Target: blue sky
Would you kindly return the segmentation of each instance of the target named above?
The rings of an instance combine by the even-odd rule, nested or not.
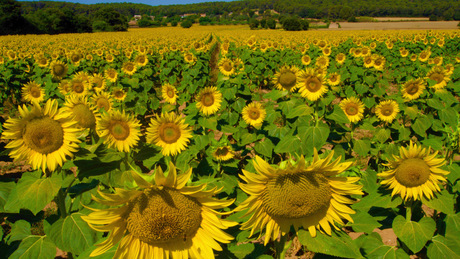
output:
[[[185,4],[195,3],[210,2],[228,2],[233,0],[57,0],[60,2],[68,2],[86,4],[107,3],[120,3],[124,2],[133,3],[139,3],[146,4],[154,6],[161,5]],[[34,1],[36,0],[31,0]]]

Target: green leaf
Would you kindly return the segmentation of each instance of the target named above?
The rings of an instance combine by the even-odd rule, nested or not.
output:
[[[246,244],[232,245],[228,245],[228,250],[236,256],[236,258],[245,258],[245,257],[253,252],[255,248],[255,245],[252,243],[244,243]]]
[[[409,106],[405,108],[405,114],[406,114],[413,120],[417,117],[419,112],[416,106]]]
[[[60,219],[52,224],[49,230],[49,236],[52,241],[62,250],[71,252],[74,254],[81,254],[90,247],[97,241],[97,236],[96,231],[92,230],[85,221],[80,218],[85,215],[81,213],[74,213],[63,219]]]
[[[32,258],[37,259],[45,259],[54,258],[56,254],[56,247],[50,239],[46,236],[41,236],[31,235],[23,239],[17,250],[8,258],[13,259],[28,259]]]
[[[403,249],[396,249],[392,246],[384,245],[379,234],[375,233],[371,233],[370,235],[366,237],[362,248],[365,254],[365,258],[376,259],[398,259],[409,258],[409,255],[406,254]]]
[[[52,177],[40,178],[35,175],[31,174],[24,174],[17,184],[17,189],[21,190],[18,194],[18,199],[24,208],[28,209],[35,215],[42,210],[46,205],[52,201],[57,193],[61,187],[62,181],[62,177],[55,172]]]
[[[453,184],[460,178],[460,165],[456,163],[452,163],[454,164],[448,166],[448,171],[451,172],[447,175],[447,179]]]
[[[389,137],[390,139],[391,131],[388,129],[386,129],[382,128],[377,131],[376,136],[377,140],[381,142],[382,143],[384,143]]]
[[[266,99],[270,99],[274,101],[275,101],[280,98],[287,95],[289,92],[290,91],[285,91],[273,90],[269,92],[265,94],[264,94],[263,98]]]
[[[208,129],[217,130],[217,119],[214,117],[207,118],[203,117],[202,117],[198,119],[198,122],[203,128]]]
[[[443,144],[441,140],[434,138],[428,138],[421,141],[421,143],[425,146],[430,147],[435,150],[439,150],[443,149]]]
[[[225,126],[220,126],[220,130],[225,133],[236,133],[240,130],[236,127],[235,127],[228,125],[223,125]]]
[[[11,192],[15,187],[16,186],[15,182],[0,182],[0,212],[6,212],[4,208],[7,202],[8,198],[8,197]]]
[[[99,246],[94,245],[93,246],[89,248],[84,252],[77,257],[79,259],[89,259],[87,258],[96,259],[113,259],[117,249],[117,245],[112,247],[107,251],[101,255],[90,257],[91,252],[97,248]],[[103,239],[100,243],[106,240],[107,239]]]
[[[253,133],[249,134],[246,133],[241,136],[240,142],[239,144],[243,146],[254,142],[257,140],[257,135]]]
[[[28,236],[31,235],[31,227],[30,223],[24,220],[19,220],[12,224],[11,226],[11,230],[6,239],[8,240],[8,244],[10,244],[15,241],[22,240]]]
[[[254,147],[257,153],[258,153],[270,158],[272,157],[272,153],[275,146],[274,145],[270,139],[266,138],[262,141],[260,141],[256,143]]]
[[[296,142],[298,145],[299,141],[299,140],[297,136],[293,136],[290,134],[285,136],[278,142],[279,143],[275,146],[275,150],[274,148],[275,153],[289,153],[293,152],[297,149]]]
[[[350,123],[350,121],[343,111],[339,106],[335,106],[333,112],[326,118],[334,121],[337,123]]]
[[[369,152],[370,151],[371,143],[369,140],[361,139],[354,139],[353,142],[353,151],[355,151],[358,155],[362,156],[366,156]]]
[[[359,232],[372,233],[373,230],[381,226],[381,225],[376,219],[366,212],[362,211],[358,211],[356,214],[352,215],[352,220],[353,218],[354,223],[349,223],[348,225],[352,227],[355,232]]]
[[[436,236],[432,238],[432,243],[428,245],[427,252],[427,254],[428,258],[433,259],[445,259],[447,258],[452,259],[454,258],[459,259],[460,257],[460,251],[458,246],[452,246],[450,242],[444,237],[440,235],[436,235]]]
[[[458,237],[460,236],[460,215],[458,212],[457,214],[453,214],[447,215],[445,220],[446,224],[446,231],[445,236],[448,240],[452,240],[455,244],[452,246],[456,247],[460,247],[460,241]]]
[[[307,115],[311,114],[312,110],[312,108],[304,104],[301,104],[292,109],[286,114],[286,118],[289,119]]]
[[[323,123],[319,123],[318,126],[303,127],[299,127],[298,132],[299,130],[299,136],[302,141],[303,144],[310,149],[311,149],[312,151],[315,146],[318,151],[325,144],[329,136],[330,131],[329,127],[325,124]]]
[[[426,116],[424,117],[420,117],[416,119],[414,124],[411,125],[411,128],[419,135],[423,137],[426,137],[426,131],[431,127],[432,123],[432,121],[428,118]]]
[[[204,149],[211,141],[210,137],[207,135],[198,135],[194,137],[195,144],[197,149],[200,150]]]
[[[411,221],[406,220],[403,216],[399,215],[393,220],[392,226],[395,233],[400,240],[405,243],[410,250],[415,253],[419,252],[432,237],[436,228],[436,222],[431,218],[427,217],[423,217],[419,222]]]
[[[301,244],[305,245],[308,250],[318,253],[335,256],[349,258],[361,258],[362,256],[360,252],[358,247],[354,244],[353,240],[346,234],[342,232],[335,233],[331,236],[317,232],[317,236],[313,238],[308,231],[302,230],[298,230],[298,238]]]
[[[455,214],[454,209],[454,202],[455,200],[454,195],[450,194],[447,190],[442,190],[441,193],[436,193],[434,198],[427,200],[424,197],[423,204],[424,204],[431,208],[442,212],[446,214]]]
[[[444,109],[439,111],[439,116],[442,121],[447,124],[453,126],[457,126],[458,122],[458,111],[454,110],[456,109],[449,108],[448,109]]]
[[[401,204],[402,203],[402,199],[398,196],[391,197],[391,195],[387,194],[385,195],[376,191],[372,192],[368,195],[362,198],[359,202],[352,205],[352,208],[360,210],[366,210],[372,207],[376,207],[389,208],[395,207]]]
[[[399,132],[399,136],[398,140],[402,141],[403,140],[409,140],[411,132],[409,128],[407,128],[402,125],[401,125],[398,130]]]
[[[75,160],[74,163],[78,168],[79,171],[78,174],[79,179],[82,179],[86,177],[96,176],[105,174],[113,171],[118,169],[120,164],[120,161],[115,161],[107,163],[103,163],[99,158],[95,157],[90,160]]]

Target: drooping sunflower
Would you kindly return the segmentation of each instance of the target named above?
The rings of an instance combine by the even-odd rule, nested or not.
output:
[[[367,56],[363,58],[363,63],[364,67],[369,68],[370,68],[374,66],[374,58],[373,60],[372,56]]]
[[[315,66],[318,67],[327,68],[329,65],[329,57],[327,56],[322,55],[317,58],[315,62]]]
[[[72,92],[71,84],[69,80],[61,80],[58,86],[59,92],[64,95],[68,94],[68,93]]]
[[[69,58],[72,64],[75,64],[73,65],[77,66],[79,65],[81,60],[83,57],[81,53],[75,52],[73,52],[69,54]]]
[[[177,93],[177,91],[175,87],[169,84],[164,84],[162,87],[162,96],[165,101],[171,104],[175,104],[178,96]]]
[[[235,72],[235,67],[233,61],[230,59],[225,57],[221,59],[218,64],[219,70],[224,76],[230,76],[234,74]]]
[[[375,112],[378,118],[383,121],[391,123],[396,117],[399,112],[399,106],[397,102],[393,100],[384,100],[386,101],[381,101],[376,107]]]
[[[53,78],[60,79],[61,79],[67,75],[68,69],[67,65],[61,61],[59,60],[53,60],[50,65],[50,70],[53,77]]]
[[[242,112],[242,116],[244,120],[247,124],[251,125],[257,128],[259,128],[262,124],[266,116],[266,111],[262,106],[262,104],[258,102],[252,102],[243,108]]]
[[[31,103],[36,102],[38,103],[44,101],[45,94],[45,90],[41,87],[42,86],[34,81],[30,81],[29,83],[25,84],[24,85],[21,90],[22,90],[22,96],[26,102],[30,102]]]
[[[353,123],[360,121],[363,117],[364,109],[364,104],[357,98],[353,96],[340,101],[340,107],[344,112],[348,119]]]
[[[101,115],[101,119],[97,121],[96,125],[96,129],[97,133],[100,137],[104,139],[104,143],[110,148],[114,147],[121,152],[129,152],[131,148],[137,144],[141,135],[140,130],[140,121],[133,116],[117,110],[112,110],[108,112]]]
[[[411,199],[416,200],[420,200],[424,197],[427,199],[431,199],[435,192],[440,192],[439,183],[447,181],[445,176],[451,172],[449,172],[439,168],[445,164],[445,158],[436,158],[438,153],[437,151],[431,154],[430,148],[423,148],[411,142],[410,141],[409,147],[400,147],[399,150],[400,156],[393,156],[394,160],[384,165],[390,168],[389,170],[376,174],[382,178],[381,184],[392,190],[392,196],[399,194],[403,199],[407,200]]]
[[[185,119],[180,116],[173,113],[164,113],[160,116],[156,115],[156,118],[152,118],[149,126],[146,131],[146,136],[147,142],[152,143],[162,148],[162,154],[166,156],[178,154],[185,150],[192,136],[191,129],[188,124],[184,123]]]
[[[400,52],[401,57],[407,57],[409,55],[409,51],[403,47],[399,50]]]
[[[284,66],[280,68],[280,70],[276,72],[272,80],[272,82],[277,89],[282,90],[286,90],[292,92],[293,92],[298,88],[300,87],[300,83],[301,83],[299,79],[300,73],[298,68],[294,66]]]
[[[227,161],[231,159],[236,155],[231,147],[231,146],[226,145],[228,146],[217,147],[212,154],[215,159],[219,161]]]
[[[84,129],[95,129],[97,119],[101,116],[96,111],[94,107],[87,101],[87,97],[71,95],[66,96],[66,101],[64,109],[67,112],[71,113],[77,122],[77,126]]]
[[[135,63],[130,61],[127,61],[123,63],[122,68],[121,68],[124,73],[128,75],[132,75],[136,72],[137,68],[136,64]]]
[[[77,151],[79,141],[76,134],[80,131],[76,127],[76,121],[72,120],[72,115],[59,108],[57,100],[49,99],[42,108],[37,102],[33,103],[33,107],[30,109],[24,105],[23,107],[18,107],[20,118],[10,118],[5,122],[3,134],[2,138],[11,140],[5,147],[13,149],[9,155],[17,161],[27,160],[35,170],[41,168],[44,172],[47,168],[51,171],[54,171],[58,165],[61,166],[67,160],[66,156],[73,157],[72,153]]]
[[[101,74],[94,74],[90,79],[91,84],[92,86],[92,90],[96,91],[94,92],[99,92],[104,90],[106,86],[106,78]]]
[[[117,87],[112,90],[112,95],[115,99],[116,101],[123,102],[127,95],[127,93],[124,89],[120,87]]]
[[[35,63],[37,63],[39,67],[47,67],[49,65],[49,61],[45,56],[44,54],[37,54],[39,55],[35,56]]]
[[[385,57],[384,57],[380,55],[378,55],[373,61],[373,67],[377,70],[382,71],[384,68],[386,61]]]
[[[327,86],[324,84],[325,80],[325,76],[317,73],[311,69],[307,69],[304,71],[302,71],[299,77],[300,85],[299,91],[302,97],[304,97],[311,101],[315,101],[322,97],[328,90]]]
[[[104,74],[106,79],[107,79],[111,82],[113,83],[117,81],[118,76],[118,72],[113,68],[108,68],[110,69],[105,70]]]
[[[448,81],[450,81],[450,77],[447,74],[444,68],[440,66],[434,66],[427,74],[426,79],[430,79],[436,81],[436,82],[437,83],[430,87],[436,89],[434,90],[439,90],[445,88],[447,84]]]
[[[112,63],[114,60],[114,55],[110,53],[107,53],[105,57],[105,59],[108,63]]]
[[[418,79],[413,79],[406,82],[401,89],[401,94],[402,92],[403,98],[410,100],[414,100],[416,99],[422,94],[426,87],[424,80],[420,78],[416,78]]]
[[[193,53],[189,52],[185,52],[184,54],[184,58],[185,62],[186,62],[193,65],[197,60],[196,56]]]
[[[103,109],[106,111],[110,111],[113,105],[112,97],[111,96],[108,92],[102,91],[101,92],[94,94],[91,99],[92,104],[98,109]]]
[[[429,58],[431,54],[431,52],[428,48],[427,50],[420,51],[422,52],[420,53],[418,58],[421,62],[425,62],[428,61]]]
[[[204,87],[199,93],[196,99],[196,105],[199,110],[205,115],[210,115],[216,113],[220,108],[222,100],[222,93],[216,88],[218,87]]]
[[[303,55],[301,59],[302,64],[308,66],[311,62],[311,57],[308,55]]]
[[[110,231],[108,238],[103,242],[91,253],[91,257],[101,255],[119,243],[114,258],[126,259],[133,258],[153,258],[157,259],[170,258],[193,258],[214,259],[213,250],[222,251],[221,247],[216,241],[223,243],[228,243],[234,238],[222,231],[238,223],[221,219],[218,215],[224,215],[229,213],[214,211],[230,206],[234,200],[220,200],[212,197],[220,193],[216,188],[205,191],[206,184],[195,186],[186,186],[192,174],[192,169],[178,176],[174,165],[170,162],[168,176],[165,175],[159,166],[155,173],[154,182],[150,183],[135,172],[131,172],[139,188],[135,190],[116,189],[114,194],[98,192],[102,198],[92,197],[96,202],[106,205],[119,207],[106,209],[90,209],[95,211],[81,218],[97,231],[105,232]]]
[[[146,54],[138,54],[135,59],[135,61],[136,65],[142,67],[147,65],[149,61],[149,60]]]
[[[76,77],[77,78],[73,78],[70,82],[71,90],[72,94],[74,94],[78,96],[86,96],[88,92],[88,89],[89,85],[83,79]]]
[[[325,159],[320,159],[315,148],[312,163],[307,166],[303,156],[296,163],[290,162],[279,168],[270,165],[257,155],[253,163],[257,174],[251,173],[243,169],[243,175],[239,175],[247,184],[240,183],[240,188],[250,196],[237,207],[238,211],[248,210],[244,216],[251,215],[250,219],[242,224],[242,230],[251,229],[250,236],[259,230],[259,238],[263,235],[262,231],[266,228],[264,246],[270,241],[278,238],[279,234],[284,235],[290,231],[292,225],[296,231],[300,227],[307,229],[312,237],[316,237],[317,229],[331,236],[331,226],[337,230],[341,230],[335,223],[344,225],[344,219],[353,222],[350,214],[356,213],[346,205],[354,203],[354,201],[346,196],[354,194],[362,194],[360,185],[354,184],[360,179],[356,177],[336,177],[351,166],[351,162],[340,163],[340,157],[332,162],[333,151]]]
[[[327,80],[327,83],[331,86],[337,86],[339,83],[340,85],[341,75],[336,72],[329,74],[329,76]]]
[[[343,53],[338,53],[335,58],[336,62],[341,65],[345,62],[346,58],[346,55]]]

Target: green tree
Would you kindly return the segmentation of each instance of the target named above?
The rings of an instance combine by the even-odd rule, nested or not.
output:
[[[276,20],[272,19],[268,19],[270,20],[267,20],[267,25],[269,29],[276,29]]]
[[[139,27],[148,27],[152,26],[153,22],[151,18],[146,14],[145,14],[140,17],[142,18],[138,20],[137,23]]]
[[[0,0],[0,35],[19,34],[36,33],[37,29],[27,20],[21,15],[21,4],[14,0]]]
[[[300,19],[295,17],[284,18],[282,25],[284,27],[282,28],[288,31],[299,31],[303,29],[303,25]]]
[[[109,27],[104,28],[110,31],[126,31],[128,28],[128,23],[126,19],[118,12],[112,7],[106,7],[99,9],[94,15],[94,21],[103,21],[109,25]],[[93,24],[93,29],[94,27],[94,22]]]
[[[187,20],[182,21],[180,25],[181,25],[182,28],[188,28],[192,27],[193,23],[190,19],[185,19]]]

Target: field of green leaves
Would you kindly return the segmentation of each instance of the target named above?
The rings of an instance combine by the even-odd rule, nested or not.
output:
[[[0,249],[2,258],[199,258],[460,258],[460,97],[460,33],[456,31],[402,31],[298,32],[233,30],[222,25],[217,32],[210,27],[143,29],[120,33],[43,36],[6,36],[0,38],[1,139],[0,146]]]

